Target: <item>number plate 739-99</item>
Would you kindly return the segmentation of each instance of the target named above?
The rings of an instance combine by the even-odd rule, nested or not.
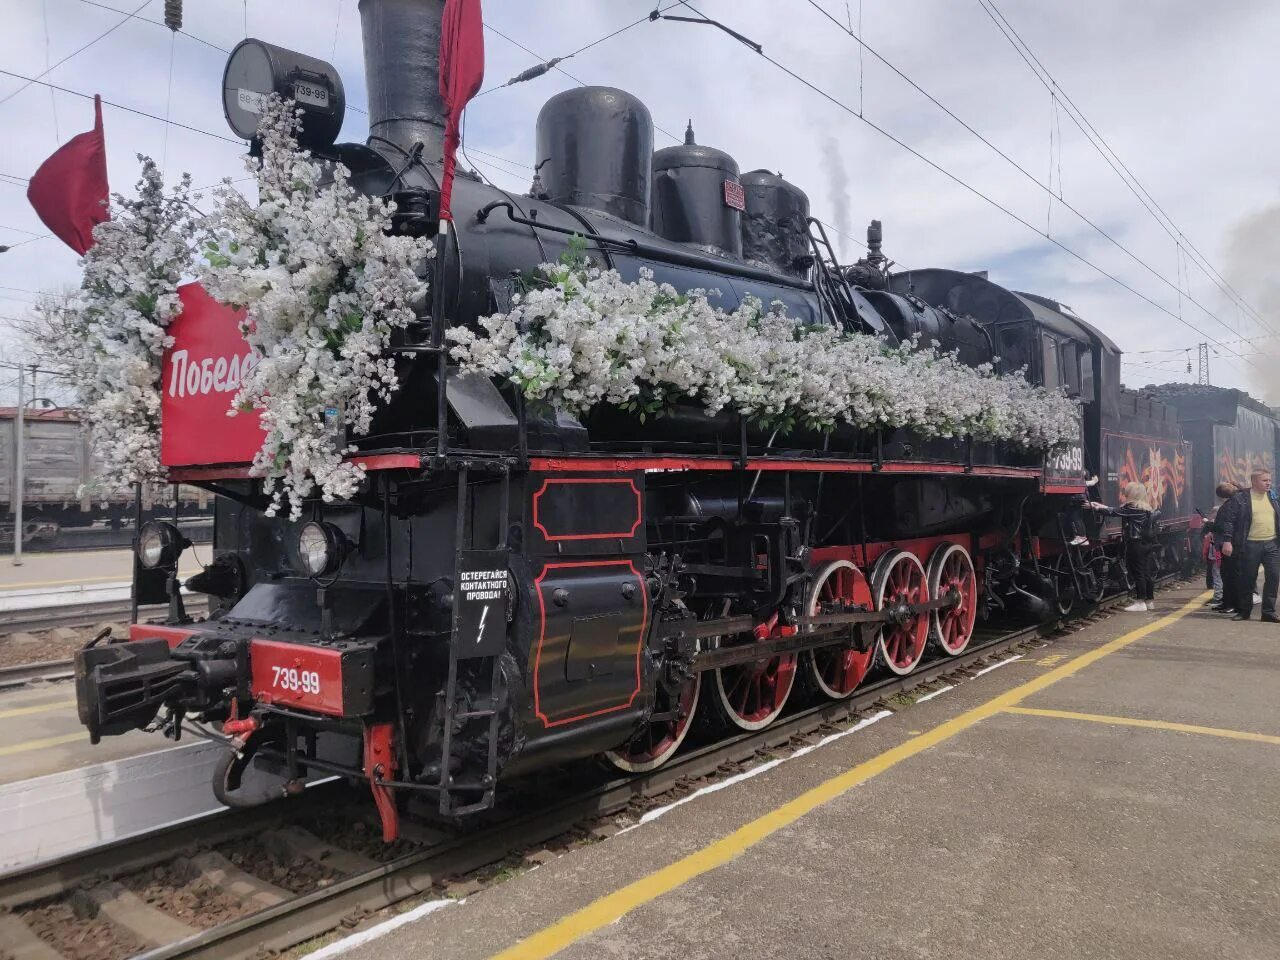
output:
[[[329,90],[321,85],[299,80],[293,84],[294,99],[298,102],[326,108],[330,106],[329,97]]]
[[[256,639],[250,644],[251,692],[255,700],[265,703],[279,704],[331,715],[344,715],[342,657],[340,651],[311,645]]]

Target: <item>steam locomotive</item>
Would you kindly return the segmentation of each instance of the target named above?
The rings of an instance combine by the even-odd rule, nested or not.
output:
[[[175,570],[184,541],[162,522],[140,529],[135,576],[138,597],[170,603],[166,622],[131,626],[129,640],[83,650],[75,665],[80,715],[93,740],[146,726],[176,737],[186,718],[218,723],[231,744],[212,786],[224,804],[247,804],[241,777],[253,759],[283,771],[292,791],[311,773],[335,773],[367,782],[391,840],[406,796],[423,797],[446,818],[492,808],[501,782],[527,771],[598,754],[626,772],[653,769],[674,755],[698,716],[747,731],[767,727],[795,697],[848,698],[874,667],[908,675],[931,649],[944,658],[964,652],[979,621],[1011,610],[1047,619],[1122,585],[1118,529],[1092,529],[1089,547],[1069,547],[1062,516],[1078,498],[1113,499],[1121,482],[1141,479],[1161,502],[1168,563],[1186,555],[1189,463],[1175,416],[1159,402],[1121,389],[1118,347],[1062,304],[950,269],[891,271],[874,221],[863,260],[840,265],[801,188],[764,169],[742,173],[732,156],[694,141],[654,151],[652,118],[642,102],[617,88],[583,87],[552,96],[537,118],[536,177],[527,195],[511,194],[463,172],[453,189],[454,226],[432,312],[461,325],[510,306],[517,277],[582,242],[593,261],[633,280],[645,269],[678,290],[705,289],[727,310],[748,296],[781,303],[796,321],[876,334],[896,343],[915,336],[1078,397],[1079,441],[1046,457],[972,440],[923,439],[905,430],[768,433],[737,414],[683,408],[649,422],[604,407],[581,419],[528,407],[509,386],[450,368],[438,328],[426,321],[395,346],[401,386],[367,436],[353,438],[368,481],[352,502],[309,504],[305,523],[268,516],[262,486],[219,443],[228,418],[209,414],[197,450],[168,459],[172,478],[216,493],[214,560],[185,587],[210,595],[212,615],[199,623],[186,618]],[[342,84],[329,64],[251,39],[232,52],[223,88],[232,128],[252,132],[254,97],[276,90],[298,100],[311,150],[347,166],[360,189],[396,200],[396,230],[434,232],[444,115],[436,82],[441,0],[361,0],[371,129],[368,144],[333,144],[343,111]],[[220,315],[193,293],[174,347],[192,362]],[[355,744],[358,760],[335,760],[316,745],[329,739]],[[192,414],[176,405],[165,409],[165,432]]]

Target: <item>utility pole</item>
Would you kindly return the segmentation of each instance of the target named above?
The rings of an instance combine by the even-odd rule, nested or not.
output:
[[[25,490],[24,463],[24,386],[25,368],[20,361],[18,365],[17,394],[17,404],[14,423],[15,427],[14,455],[15,467],[12,503],[12,513],[14,520],[13,566],[23,566],[22,552],[23,530],[23,505]]]
[[[1197,384],[1206,386],[1210,385],[1209,360],[1209,344],[1205,342],[1198,343],[1198,375]]]

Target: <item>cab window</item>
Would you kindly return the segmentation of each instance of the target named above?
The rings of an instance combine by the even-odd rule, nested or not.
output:
[[[1013,324],[1000,327],[998,349],[1002,369],[1012,371],[1031,366],[1032,358],[1026,328],[1021,324]]]
[[[1082,391],[1080,360],[1080,344],[1072,340],[1065,340],[1059,344],[1060,370],[1062,378],[1061,384],[1071,396],[1080,396]]]
[[[1092,350],[1083,350],[1080,356],[1081,388],[1081,393],[1086,401],[1092,401],[1095,396],[1095,376]]]
[[[1059,343],[1055,338],[1047,334],[1041,334],[1042,343],[1043,381],[1044,386],[1052,389],[1062,385],[1062,380],[1058,347]]]

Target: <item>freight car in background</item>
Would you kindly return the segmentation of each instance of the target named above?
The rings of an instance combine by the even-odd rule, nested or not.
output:
[[[128,492],[96,490],[101,471],[92,457],[76,411],[62,408],[29,409],[24,412],[23,544],[42,546],[53,545],[67,528],[84,528],[102,521],[116,528],[131,524],[134,498]],[[11,545],[17,500],[15,448],[17,422],[14,408],[0,408],[0,543]],[[178,487],[181,516],[212,516],[211,493],[191,487]],[[173,514],[173,487],[161,484],[143,490],[144,515]]]
[[[1144,388],[1143,393],[1159,400],[1175,409],[1185,438],[1193,447],[1192,505],[1207,514],[1217,503],[1213,489],[1222,481],[1247,484],[1251,471],[1259,469],[1275,470],[1280,423],[1275,410],[1241,390],[1204,385],[1173,383]]]

